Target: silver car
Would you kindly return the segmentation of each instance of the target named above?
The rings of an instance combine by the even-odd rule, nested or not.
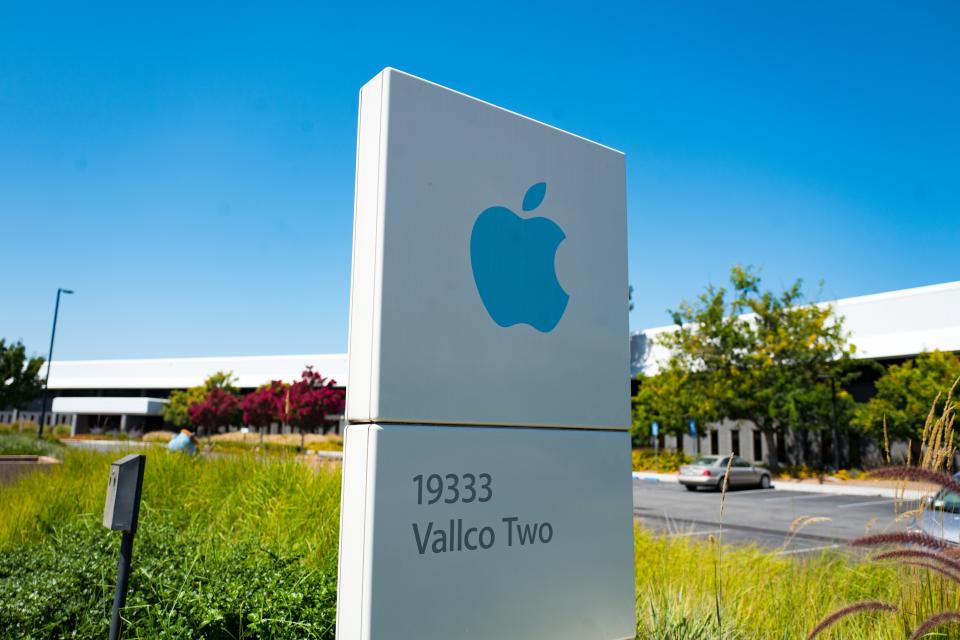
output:
[[[952,544],[960,544],[960,497],[952,491],[946,489],[942,489],[933,496],[927,499],[925,507],[920,514],[914,517],[913,528],[914,530],[923,532]],[[954,475],[954,480],[960,480],[960,473]]]
[[[716,490],[722,488],[724,475],[727,471],[729,456],[703,456],[694,460],[691,464],[680,467],[678,480],[687,490],[694,491],[699,487],[706,487]],[[728,488],[751,486],[766,489],[771,486],[771,479],[770,472],[764,468],[755,466],[735,455],[729,469],[730,474]]]

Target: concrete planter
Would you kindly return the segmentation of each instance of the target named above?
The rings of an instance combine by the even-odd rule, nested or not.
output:
[[[10,484],[23,475],[35,470],[45,470],[50,469],[54,465],[62,463],[54,458],[46,456],[28,455],[0,455],[0,485],[6,484]]]

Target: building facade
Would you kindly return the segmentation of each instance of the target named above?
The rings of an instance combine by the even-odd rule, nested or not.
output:
[[[345,354],[314,354],[305,355],[104,360],[54,361],[50,369],[47,425],[70,424],[72,433],[84,433],[92,431],[148,431],[164,428],[162,413],[171,392],[203,384],[207,377],[219,371],[230,372],[236,380],[235,384],[243,394],[273,380],[291,382],[300,378],[303,371],[308,367],[343,386],[347,383],[347,360]],[[0,409],[0,422],[37,421],[42,410],[39,397],[25,410]],[[41,379],[46,373],[45,368],[40,371]]]

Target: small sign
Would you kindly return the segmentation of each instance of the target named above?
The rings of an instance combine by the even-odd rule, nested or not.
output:
[[[109,473],[104,512],[103,517],[103,524],[106,528],[114,530],[132,531],[136,529],[140,502],[145,456],[138,454],[130,454],[112,463]]]
[[[655,438],[659,436],[659,425],[657,421],[653,421],[652,424],[652,436]]]
[[[696,425],[695,421],[692,418],[689,422],[689,431],[690,435],[692,438],[696,438],[697,434]]]

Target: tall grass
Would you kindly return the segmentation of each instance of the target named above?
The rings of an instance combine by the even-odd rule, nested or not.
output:
[[[832,552],[814,553],[808,557],[780,556],[756,547],[724,545],[723,564],[718,578],[712,562],[714,550],[710,543],[689,538],[663,538],[638,528],[635,537],[636,581],[638,604],[638,638],[660,640],[697,640],[701,638],[740,640],[805,638],[821,618],[847,602],[895,597],[910,570],[888,565],[864,562],[849,554]],[[901,640],[907,636],[899,625],[891,625],[891,619],[875,616],[849,619],[838,624],[836,638],[856,640]],[[715,595],[722,586],[723,631],[721,636],[715,613]],[[666,625],[664,620],[674,620],[674,626]]]
[[[125,619],[125,638],[333,638],[340,476],[337,468],[312,470],[288,457],[233,456],[200,460],[155,450],[148,453],[140,527],[134,552],[134,571]],[[870,611],[840,619],[821,636],[857,640],[889,640],[908,638],[921,618],[960,606],[955,585],[949,579],[922,568],[887,560],[875,562],[847,552],[828,552],[786,557],[753,547],[723,545],[689,538],[664,538],[638,528],[635,533],[637,637],[646,640],[781,640],[806,637],[821,619],[845,605],[865,601],[896,602],[902,613]],[[0,492],[0,638],[105,637],[120,537],[100,526],[108,466],[122,454],[69,450],[62,465],[43,474],[32,474]],[[716,611],[718,593],[722,593],[722,629]],[[718,572],[713,561],[722,548],[722,566]]]
[[[126,619],[126,637],[281,638],[333,638],[340,482],[338,472],[324,469],[314,471],[288,457],[261,459],[248,456],[196,459],[159,450],[148,454]],[[28,475],[12,486],[0,489],[0,638],[104,637],[115,575],[119,537],[101,526],[108,466],[122,454],[70,450],[61,465],[47,473]]]

